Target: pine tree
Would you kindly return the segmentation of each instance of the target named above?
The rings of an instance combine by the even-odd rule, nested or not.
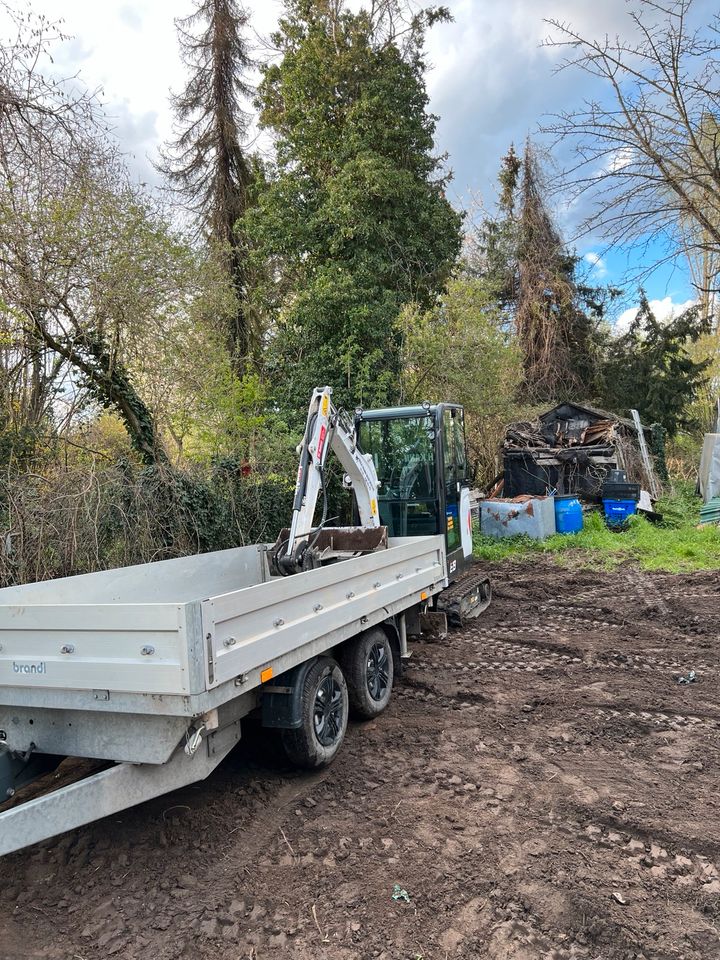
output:
[[[611,341],[603,371],[604,379],[604,402],[622,414],[633,408],[638,409],[644,422],[661,424],[672,438],[680,428],[696,428],[690,406],[706,383],[711,359],[694,360],[689,349],[710,327],[711,319],[703,315],[700,305],[691,307],[675,318],[663,323],[655,317],[645,294],[641,293],[640,307],[627,332]]]
[[[514,306],[517,300],[518,238],[517,200],[521,174],[523,165],[512,143],[507,153],[502,159],[498,177],[499,193],[497,207],[498,212],[496,217],[487,216],[483,219],[475,247],[480,253],[467,264],[469,273],[486,281],[501,307]]]
[[[246,245],[236,226],[247,210],[252,179],[252,167],[242,145],[248,140],[249,117],[242,104],[253,92],[246,78],[253,65],[247,40],[244,35],[249,19],[247,12],[236,0],[197,0],[193,14],[176,21],[182,60],[191,74],[182,92],[172,96],[171,102],[176,118],[177,135],[164,156],[161,168],[195,217],[201,235],[215,245],[231,276],[237,299],[237,309],[230,321],[226,334],[228,349],[240,365],[252,348],[252,336],[245,307],[247,274]]]
[[[532,145],[527,142],[522,164],[518,260],[518,294],[515,321],[517,335],[524,358],[526,388],[533,399],[553,399],[581,388],[584,384],[576,363],[582,355],[580,316],[575,304],[574,263],[567,253],[544,201],[542,175]]]

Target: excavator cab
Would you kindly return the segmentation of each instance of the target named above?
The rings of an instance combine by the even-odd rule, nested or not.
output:
[[[454,403],[424,404],[418,406],[356,411],[355,421],[358,449],[372,457],[379,482],[378,503],[380,519],[391,537],[443,534],[446,540],[449,580],[456,580],[472,556],[472,534],[463,406]]]

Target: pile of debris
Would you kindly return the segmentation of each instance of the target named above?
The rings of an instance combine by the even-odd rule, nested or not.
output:
[[[503,447],[520,449],[537,447],[548,448],[601,445],[605,446],[612,445],[618,435],[616,428],[618,420],[604,419],[594,423],[573,419],[552,419],[547,423],[541,418],[534,422],[522,422],[510,425],[507,429]]]
[[[639,419],[629,420],[599,409],[573,403],[562,403],[543,414],[535,421],[515,423],[508,427],[503,445],[503,476],[491,494],[511,498],[523,495],[541,496],[553,491],[559,494],[574,494],[589,502],[601,500],[601,489],[609,471],[619,469],[626,471],[628,480],[638,483],[656,499],[662,491],[648,449],[650,430],[640,424]]]

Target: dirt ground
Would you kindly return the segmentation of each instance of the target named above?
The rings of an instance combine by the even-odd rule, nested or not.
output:
[[[720,957],[720,705],[718,701],[720,577],[717,573],[686,576],[640,573],[630,568],[611,573],[563,570],[542,561],[494,569],[494,605],[473,626],[434,643],[419,643],[387,712],[375,722],[352,725],[335,765],[312,776],[285,767],[268,736],[251,736],[209,781],[3,860],[0,881],[0,957],[87,960],[106,957],[160,960],[239,960],[247,958],[448,960],[455,957],[500,960],[671,960]],[[695,669],[698,683],[678,684],[678,677]],[[395,883],[408,893],[409,901],[392,899]]]

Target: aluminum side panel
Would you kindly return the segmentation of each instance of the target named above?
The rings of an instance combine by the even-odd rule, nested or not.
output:
[[[63,604],[59,605],[0,606],[0,687],[18,687],[161,694],[184,694],[189,692],[188,645],[184,604]]]
[[[384,608],[407,599],[407,605],[417,602],[422,591],[435,592],[445,584],[442,537],[407,538],[385,550],[311,571],[209,599],[202,604],[203,631],[206,642],[208,689],[240,676],[289,652],[373,615]]]

